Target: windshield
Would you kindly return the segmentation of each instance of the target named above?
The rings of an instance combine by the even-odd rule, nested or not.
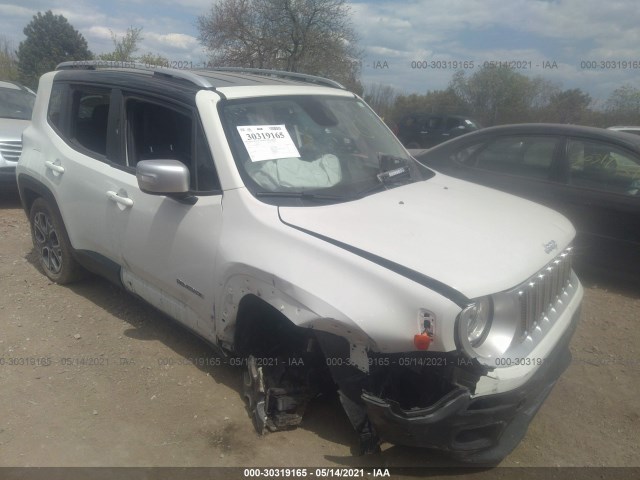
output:
[[[23,90],[16,86],[12,86],[7,88],[0,87],[0,118],[6,118],[26,120],[31,120],[33,106],[35,101],[35,95],[27,90]]]
[[[248,99],[229,101],[221,107],[226,131],[238,167],[247,187],[257,196],[265,198],[300,198],[308,200],[345,201],[424,178],[417,163],[407,154],[402,146],[366,104],[355,98],[320,96],[288,96],[263,99]]]

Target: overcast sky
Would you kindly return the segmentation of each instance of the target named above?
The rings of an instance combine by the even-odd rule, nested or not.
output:
[[[545,78],[557,82],[564,88],[581,88],[597,99],[603,99],[617,87],[627,83],[640,89],[640,11],[636,0],[459,0],[441,0],[398,2],[382,0],[350,2],[354,26],[360,37],[360,45],[363,50],[362,79],[365,84],[381,83],[391,85],[404,94],[445,88],[456,68],[462,66],[470,75],[487,61],[512,61],[521,73]],[[92,51],[97,54],[112,51],[110,30],[121,35],[130,25],[143,28],[143,39],[139,53],[154,52],[178,62],[204,63],[207,58],[197,39],[196,17],[210,10],[213,0],[112,0],[107,2],[79,0],[23,0],[0,3],[0,33],[16,46],[24,39],[22,30],[37,12],[51,10],[66,17],[72,25],[84,35]]]

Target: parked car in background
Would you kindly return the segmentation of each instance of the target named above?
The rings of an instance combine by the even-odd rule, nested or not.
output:
[[[421,148],[429,148],[445,141],[479,129],[479,124],[473,120],[465,116],[453,115],[438,115],[418,113],[408,115],[402,118],[394,128],[394,132],[400,141],[408,148],[414,149]]]
[[[611,126],[606,129],[625,133],[629,133],[637,135],[640,135],[640,126]]]
[[[29,125],[36,96],[34,92],[27,88],[14,82],[0,81],[0,187],[16,186],[15,170],[17,162],[20,156],[22,148],[22,132]]]
[[[544,124],[521,124],[492,127],[452,140],[427,151],[414,153],[420,162],[446,174],[495,188],[542,203],[566,215],[577,229],[576,254],[578,259],[591,266],[620,269],[633,273],[640,272],[640,136],[597,128],[568,125]]]

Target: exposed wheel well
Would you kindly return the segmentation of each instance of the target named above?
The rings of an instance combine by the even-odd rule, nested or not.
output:
[[[242,298],[239,304],[234,337],[234,351],[241,356],[253,355],[263,357],[276,357],[284,354],[305,351],[309,348],[307,343],[315,339],[312,330],[296,326],[285,315],[256,295],[250,294]]]
[[[307,404],[321,393],[334,391],[335,387],[321,349],[313,330],[296,326],[283,314],[258,296],[251,294],[243,297],[238,308],[235,335],[235,353],[245,360],[241,363],[247,367],[243,375],[243,392],[257,431],[262,435],[267,429],[273,431],[295,427],[301,423]]]

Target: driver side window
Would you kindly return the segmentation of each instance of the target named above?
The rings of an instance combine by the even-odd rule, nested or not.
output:
[[[190,189],[195,192],[218,192],[220,186],[211,155],[203,130],[193,113],[188,109],[137,98],[127,98],[126,105],[127,130],[126,134],[128,167],[135,167],[138,162],[144,160],[178,160],[188,168],[190,173]]]

